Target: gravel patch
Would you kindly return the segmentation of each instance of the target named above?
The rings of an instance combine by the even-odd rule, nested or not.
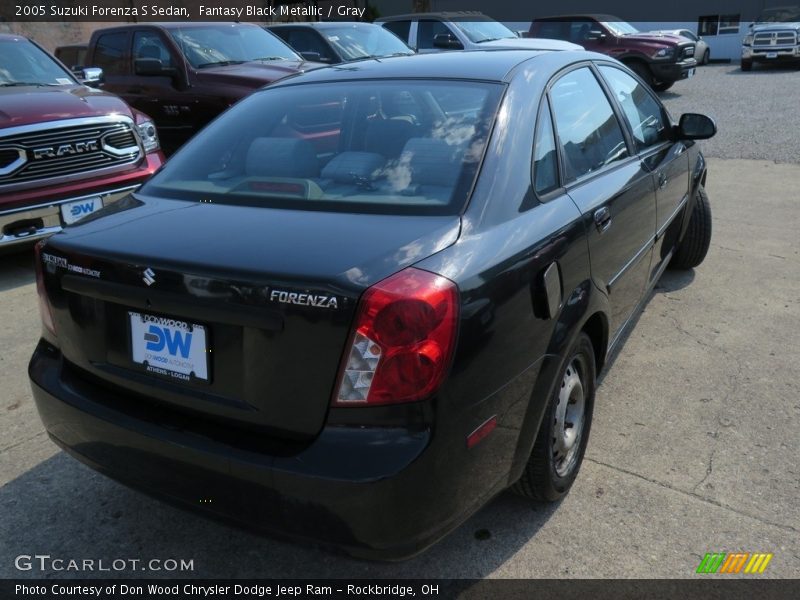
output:
[[[708,156],[721,158],[770,160],[780,163],[800,163],[800,68],[793,65],[755,65],[753,71],[746,73],[740,70],[738,63],[700,67],[693,78],[678,82],[669,90],[659,95],[676,120],[684,112],[698,112],[707,114],[716,120],[719,132],[714,138],[703,142],[704,153]]]

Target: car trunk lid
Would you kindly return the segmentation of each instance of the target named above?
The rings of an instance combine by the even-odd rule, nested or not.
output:
[[[63,355],[69,364],[110,385],[130,390],[151,401],[244,426],[268,430],[279,436],[301,439],[316,436],[324,423],[358,298],[367,287],[455,242],[461,221],[458,216],[422,217],[297,211],[207,204],[129,196],[79,226],[52,237],[42,252],[48,289]],[[161,347],[145,365],[140,359],[149,342],[151,349]],[[153,364],[158,356],[178,363]],[[173,375],[183,368],[185,377]]]

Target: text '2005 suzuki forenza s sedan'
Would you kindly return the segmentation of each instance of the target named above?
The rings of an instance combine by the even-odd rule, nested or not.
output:
[[[181,505],[235,519],[249,528],[339,546],[360,557],[401,558],[420,552],[510,485],[530,497],[553,500],[564,496],[575,478],[587,445],[597,375],[634,311],[668,264],[688,268],[701,262],[709,245],[710,213],[703,185],[707,168],[695,140],[715,134],[714,122],[702,115],[684,115],[676,126],[656,97],[618,61],[588,52],[478,51],[365,61],[299,75],[255,93],[212,123],[136,193],[39,245],[36,263],[44,333],[29,365],[33,391],[43,422],[54,441],[84,462],[115,479]]]

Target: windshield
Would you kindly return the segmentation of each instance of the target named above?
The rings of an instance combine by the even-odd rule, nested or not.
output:
[[[371,25],[353,25],[331,28],[326,28],[319,30],[345,61],[354,60],[371,57],[382,57],[403,54],[413,54],[413,51],[396,36],[382,27]]]
[[[142,194],[201,202],[312,210],[432,215],[457,214],[464,204],[478,168],[503,87],[498,84],[453,81],[409,80],[376,80],[282,86],[252,94],[199,133],[142,188]]]
[[[241,63],[250,61],[283,59],[297,61],[302,60],[293,50],[274,35],[257,26],[241,25],[209,25],[170,29],[169,32],[191,65],[196,68]]]
[[[498,22],[489,20],[483,21],[455,21],[454,24],[474,43],[479,43],[501,39],[517,38],[516,34],[504,25]]]
[[[639,30],[628,22],[620,21],[614,22],[604,22],[603,25],[608,29],[615,35],[620,36],[631,34],[639,33]]]
[[[27,40],[20,38],[0,39],[0,87],[31,85],[75,85],[76,83],[72,76],[47,54],[34,44]]]
[[[800,7],[795,6],[793,7],[784,7],[768,9],[764,10],[756,22],[763,23],[770,22],[777,23],[800,22]]]

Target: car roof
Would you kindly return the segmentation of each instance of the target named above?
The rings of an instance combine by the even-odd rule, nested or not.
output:
[[[417,20],[428,19],[451,20],[461,20],[466,21],[471,20],[486,20],[491,21],[495,20],[479,11],[446,11],[442,12],[431,12],[409,13],[380,18],[375,20],[375,22],[385,22],[399,20]]]
[[[273,29],[305,27],[316,29],[324,29],[348,27],[353,27],[370,28],[379,27],[372,23],[345,21],[326,21],[324,22],[298,22],[276,23],[265,25],[269,29]]]
[[[563,57],[555,61],[563,65],[573,60],[585,60],[608,57],[584,51],[575,51],[519,50],[499,49],[497,50],[470,50],[454,52],[446,52],[361,60],[309,71],[305,73],[283,79],[268,86],[271,88],[298,83],[304,83],[367,79],[432,79],[475,80],[497,82],[507,81],[509,75],[519,64],[532,60],[547,60],[547,57]]]
[[[569,21],[580,18],[584,18],[593,19],[599,22],[620,22],[624,20],[617,16],[606,14],[583,13],[579,14],[565,14],[540,17],[535,18],[534,21],[556,21],[560,20]]]

